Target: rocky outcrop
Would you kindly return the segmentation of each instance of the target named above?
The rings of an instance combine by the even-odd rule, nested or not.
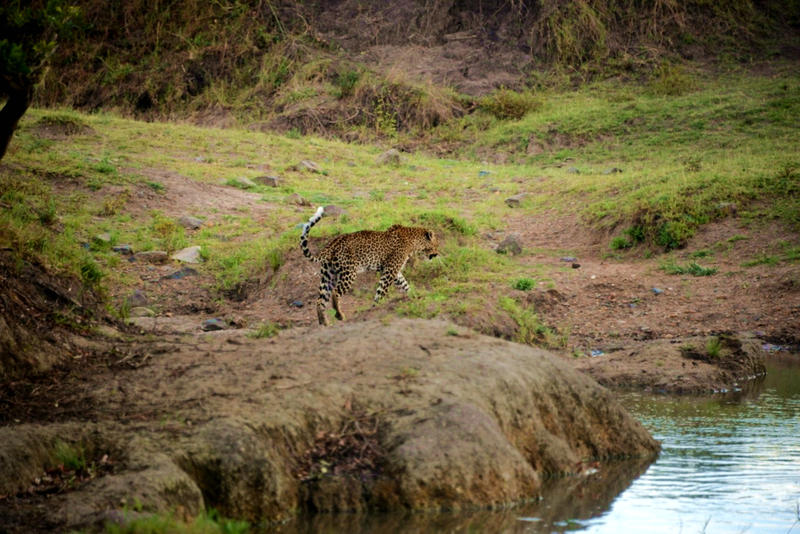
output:
[[[87,376],[76,389],[86,393],[79,401],[92,425],[73,422],[68,432],[45,424],[25,424],[0,428],[0,494],[13,495],[26,490],[33,475],[47,469],[57,438],[80,446],[88,456],[106,455],[116,460],[113,470],[51,500],[43,525],[73,528],[106,518],[134,498],[143,511],[175,510],[191,516],[204,507],[213,507],[227,516],[259,521],[286,519],[301,510],[318,511],[407,508],[434,509],[498,505],[536,497],[546,476],[579,472],[588,460],[627,457],[653,457],[660,447],[637,421],[631,418],[605,389],[543,350],[480,335],[441,321],[400,320],[384,322],[349,323],[326,329],[292,329],[270,339],[252,339],[232,330],[179,338],[165,338],[132,368]],[[12,509],[20,516],[26,513],[24,492]],[[28,454],[29,443],[36,443],[41,454]],[[10,501],[0,500],[1,514]]]
[[[651,341],[631,346],[619,347],[607,352],[597,350],[597,356],[573,361],[574,367],[585,372],[605,386],[620,389],[641,390],[658,393],[699,394],[716,393],[732,391],[750,381],[765,374],[765,352],[759,339],[743,334],[723,334],[718,336],[696,337]]]

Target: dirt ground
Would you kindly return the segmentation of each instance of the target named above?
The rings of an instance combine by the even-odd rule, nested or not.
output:
[[[510,295],[532,305],[543,322],[567,336],[568,344],[560,353],[581,368],[604,367],[615,354],[659,340],[680,344],[683,338],[745,332],[775,346],[790,347],[800,344],[800,269],[795,262],[743,267],[742,262],[777,251],[781,243],[795,244],[798,236],[771,221],[749,221],[735,216],[703,226],[684,250],[643,258],[641,250],[612,255],[609,246],[610,236],[590,232],[573,216],[548,214],[520,216],[510,208],[506,230],[482,237],[486,247],[492,249],[508,235],[517,235],[524,252],[516,260],[531,266],[532,278],[541,280],[533,290],[523,292],[504,286],[490,287],[487,302],[496,302],[501,295]],[[229,294],[230,299],[215,299],[214,280],[199,267],[197,274],[181,279],[164,279],[181,267],[176,264],[157,265],[123,262],[121,268],[141,281],[141,289],[158,316],[135,319],[135,324],[147,332],[198,332],[205,319],[223,318],[231,328],[256,327],[266,320],[287,327],[315,325],[314,303],[318,282],[318,267],[301,256],[299,248],[290,251],[283,266]],[[129,210],[159,208],[167,217],[206,212],[209,197],[224,206],[247,205],[256,223],[266,217],[271,208],[255,194],[211,183],[193,187],[184,176],[156,173],[168,195],[155,194],[147,187],[133,195]],[[404,297],[393,289],[379,307],[370,307],[376,279],[368,273],[360,276],[354,291],[342,300],[350,322],[387,316]],[[451,318],[459,324],[502,337],[513,338],[514,324],[488,324],[486,317],[465,315]],[[692,261],[719,269],[713,276],[671,275],[661,268],[668,259],[682,266]],[[683,376],[684,359],[668,360],[650,370],[653,375]],[[300,221],[310,214],[312,208],[297,206],[297,217]],[[709,257],[691,258],[698,249],[712,252]],[[222,210],[209,215],[209,223],[226,213]],[[733,384],[715,384],[708,389],[723,389]],[[325,243],[312,237],[312,249]],[[703,389],[697,384],[679,390]],[[127,296],[121,293],[113,297],[119,300]]]

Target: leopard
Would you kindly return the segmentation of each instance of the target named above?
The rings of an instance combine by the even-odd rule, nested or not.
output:
[[[326,326],[330,324],[325,311],[330,300],[336,317],[340,321],[346,320],[340,306],[340,297],[350,290],[357,274],[367,271],[377,271],[380,277],[373,301],[373,306],[379,303],[393,283],[407,295],[411,287],[401,272],[409,260],[416,255],[423,255],[432,260],[439,255],[439,243],[435,232],[423,227],[409,227],[396,224],[383,231],[364,230],[338,235],[328,242],[316,256],[312,254],[308,246],[309,230],[324,216],[324,207],[319,207],[313,216],[304,224],[300,240],[301,249],[305,257],[321,265],[321,278],[316,306],[317,317],[320,325]]]

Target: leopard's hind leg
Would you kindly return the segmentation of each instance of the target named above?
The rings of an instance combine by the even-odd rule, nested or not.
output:
[[[327,263],[323,263],[321,270],[321,280],[319,288],[319,294],[316,303],[316,308],[319,324],[325,326],[329,325],[329,321],[325,313],[325,310],[327,303],[331,298],[334,286],[334,279],[336,274]],[[334,307],[338,306],[338,299],[334,299]]]
[[[355,277],[355,273],[348,271],[344,271],[340,273],[332,292],[332,303],[333,307],[336,312],[336,318],[342,321],[345,321],[345,316],[341,310],[339,304],[339,297],[347,293],[352,286]]]

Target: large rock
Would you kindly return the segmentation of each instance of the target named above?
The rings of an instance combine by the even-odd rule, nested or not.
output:
[[[476,334],[442,321],[399,320],[386,324],[379,322],[346,323],[333,328],[297,328],[268,339],[253,339],[233,330],[182,338],[163,337],[141,352],[155,357],[124,360],[132,363],[123,374],[106,366],[71,387],[83,397],[71,400],[82,409],[67,412],[76,425],[70,432],[36,424],[0,427],[0,494],[14,494],[25,489],[33,476],[47,468],[56,435],[84,443],[89,462],[104,452],[120,459],[114,472],[63,494],[44,510],[15,503],[13,513],[24,522],[25,513],[44,515],[50,528],[76,528],[116,513],[121,509],[118,480],[146,511],[176,508],[192,513],[201,507],[213,507],[224,515],[256,521],[286,519],[301,510],[340,511],[372,508],[433,509],[497,505],[536,497],[548,475],[577,473],[587,460],[626,457],[653,457],[660,447],[637,421],[631,418],[608,391],[546,351]],[[7,512],[8,502],[0,500],[0,516]],[[53,419],[50,412],[42,414],[42,422]],[[29,455],[30,443],[38,453]],[[80,426],[80,420],[97,422]]]

